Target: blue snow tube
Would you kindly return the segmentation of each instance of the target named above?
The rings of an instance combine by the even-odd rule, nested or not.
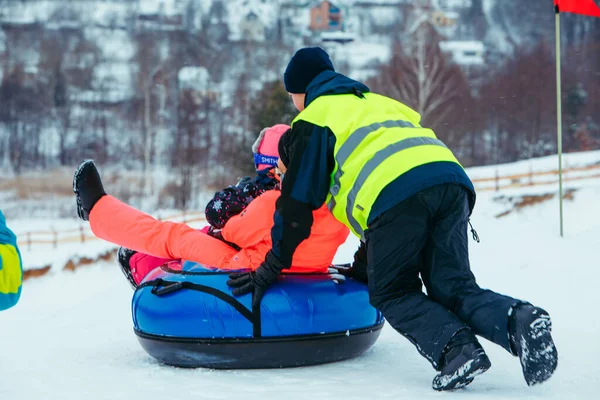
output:
[[[252,308],[252,295],[233,297],[226,283],[229,272],[209,270],[197,263],[185,262],[180,270],[170,268],[168,264],[152,271],[135,291],[132,304],[132,309],[135,332],[142,346],[149,354],[165,364],[191,368],[200,367],[224,369],[247,368],[279,368],[322,364],[356,357],[368,350],[377,340],[384,322],[382,314],[369,304],[367,285],[350,279],[337,284],[329,274],[283,274],[279,282],[267,290],[259,307]]]

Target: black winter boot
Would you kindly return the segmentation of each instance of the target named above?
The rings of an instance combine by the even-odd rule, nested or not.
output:
[[[130,260],[133,255],[137,253],[136,251],[122,247],[120,247],[118,251],[118,262],[121,269],[123,273],[134,289],[136,289],[138,285],[136,283],[134,279],[131,271]]]
[[[79,166],[74,174],[73,185],[73,190],[75,194],[77,207],[78,216],[85,221],[89,221],[89,215],[93,207],[100,198],[106,194],[104,190],[100,176],[93,160],[84,160]]]
[[[523,371],[524,378],[529,386],[544,382],[551,377],[557,366],[558,356],[551,334],[551,321],[547,312],[539,307],[535,307],[529,304],[519,304],[511,309],[509,321],[509,333],[511,345],[513,353],[519,356]]]
[[[465,387],[473,381],[474,377],[483,373],[491,367],[491,362],[475,336],[470,329],[463,329],[456,333],[448,343],[445,348],[440,363],[440,373],[434,379],[432,383],[433,389],[440,391],[450,390]]]

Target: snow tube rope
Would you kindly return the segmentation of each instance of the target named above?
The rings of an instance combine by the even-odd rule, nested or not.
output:
[[[253,329],[253,336],[256,338],[262,337],[261,330],[261,325],[260,306],[253,306],[251,312],[233,296],[212,287],[196,283],[184,281],[185,282],[177,282],[169,281],[159,278],[151,281],[145,282],[139,286],[139,288],[152,286],[151,294],[152,293],[160,297],[177,291],[183,289],[187,289],[194,290],[212,295],[229,304],[244,317],[252,323]],[[169,273],[181,273],[179,272],[168,268]],[[202,274],[204,275],[211,274],[209,271]],[[254,297],[254,293],[251,295]]]

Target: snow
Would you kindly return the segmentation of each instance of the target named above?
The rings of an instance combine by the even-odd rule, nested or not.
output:
[[[477,189],[490,189],[495,187],[495,176],[499,177],[498,182],[500,186],[535,184],[527,193],[532,194],[546,193],[554,189],[553,185],[558,183],[558,159],[556,155],[543,157],[504,164],[469,168],[468,172]],[[586,184],[588,179],[595,179],[600,172],[600,151],[591,151],[589,152],[579,152],[563,154],[563,180],[567,188],[578,188]],[[514,190],[504,190],[505,193],[512,194]],[[541,173],[555,171],[555,173],[541,175]]]
[[[369,9],[369,15],[372,20],[376,22],[377,25],[385,27],[391,27],[394,23],[398,22],[399,18],[401,14],[398,10],[385,6],[380,6],[378,7],[373,7]],[[360,18],[360,15],[355,17]]]
[[[473,0],[435,0],[433,5],[437,8],[444,10],[452,10],[471,7],[472,1]]]
[[[468,169],[469,175],[472,179],[491,177],[496,169],[500,172],[500,175],[512,175],[522,173],[528,173],[530,169],[536,172],[541,172],[559,168],[557,154],[548,156],[515,162],[490,166],[474,167]],[[562,154],[563,168],[572,167],[579,167],[594,164],[600,164],[600,150],[595,151],[566,153]]]
[[[57,10],[59,9],[60,4],[54,1],[46,0],[47,1],[27,2],[12,2],[11,6],[0,11],[0,19],[3,21],[9,21],[14,24],[28,24],[38,22],[47,21],[50,16]]]
[[[450,51],[454,50],[469,51],[474,51],[483,52],[485,48],[483,43],[480,41],[470,41],[464,40],[466,41],[444,41],[440,42],[441,49]]]
[[[92,90],[71,91],[70,96],[72,101],[83,103],[88,102],[101,102],[116,103],[126,101],[135,96],[132,79],[135,67],[132,63],[116,61],[117,62],[102,62],[95,66],[93,70],[92,81]]]
[[[185,11],[181,5],[184,3],[178,0],[143,0],[138,3],[139,7],[138,11],[140,15],[160,15],[169,16],[180,15]]]
[[[136,50],[135,44],[129,32],[120,30],[110,30],[98,28],[90,28],[86,30],[86,35],[90,40],[95,40],[96,47],[98,46],[102,54],[102,58],[106,61],[121,62],[130,61],[135,54]],[[97,37],[102,37],[104,40],[96,40]]]
[[[271,29],[275,27],[277,20],[279,10],[279,6],[276,1],[252,0],[239,0],[237,1],[227,1],[228,13],[230,17],[229,25],[230,33],[230,40],[234,41],[248,39],[242,33],[242,27],[251,24],[255,24],[266,29]],[[264,40],[264,35],[259,35],[253,40]],[[249,21],[250,14],[258,19],[255,21]]]
[[[119,63],[115,62],[108,62],[104,63],[101,63],[95,66],[93,73],[93,77],[92,86],[98,90],[106,89],[119,90],[131,93],[131,78],[133,74],[132,70],[133,66],[130,63],[124,62]]]
[[[441,14],[443,15],[447,18],[451,20],[457,21],[460,17],[460,15],[458,12],[450,11],[446,11]]]
[[[325,32],[321,33],[321,39],[324,41],[330,41],[349,42],[354,41],[355,37],[355,35],[351,33],[347,32],[338,31],[334,31],[332,32]]]
[[[222,371],[199,369],[188,370],[162,366],[144,352],[133,334],[130,310],[131,290],[114,262],[102,262],[74,271],[56,271],[48,276],[25,281],[21,302],[13,309],[0,313],[2,336],[0,355],[0,398],[17,400],[59,397],[64,400],[79,399],[136,399],[157,400],[242,398],[263,400],[285,396],[288,400],[313,398],[342,399],[388,398],[392,399],[435,399],[445,396],[430,389],[434,371],[409,342],[387,325],[372,349],[358,359],[321,366],[282,370],[254,370]],[[600,321],[597,316],[597,286],[600,279],[596,250],[600,245],[600,217],[597,200],[600,196],[600,179],[583,181],[573,201],[565,201],[565,239],[558,236],[558,202],[556,198],[501,218],[493,217],[504,206],[493,199],[501,193],[481,193],[471,220],[482,239],[480,244],[470,241],[471,265],[480,285],[529,301],[546,309],[553,318],[553,332],[560,358],[557,372],[547,383],[530,388],[525,385],[518,359],[482,338],[482,343],[492,362],[492,368],[468,387],[448,396],[459,398],[488,399],[597,399],[600,371],[597,361],[600,354]],[[338,252],[335,262],[349,262],[358,243],[352,237]],[[567,155],[571,164],[595,162],[600,159],[598,152]],[[526,163],[497,166],[504,172],[527,173]],[[35,220],[8,221],[18,231],[35,227]],[[492,166],[468,170],[471,175],[484,176],[497,168]],[[535,162],[535,168],[552,167],[552,157]],[[516,194],[529,194],[532,188],[522,188]],[[71,251],[87,251],[88,244]],[[24,251],[24,260],[35,255]]]
[[[127,20],[128,16],[133,10],[134,2],[103,1],[96,1],[89,8],[89,17],[95,24],[100,26],[111,27],[115,26],[121,28],[125,28],[127,25]]]
[[[210,77],[209,73],[207,69],[203,67],[198,67],[188,66],[180,69],[178,73],[178,80],[180,89],[193,89],[199,91],[205,91],[208,87]]]
[[[330,55],[334,64],[340,63],[344,61],[348,63],[351,72],[349,74],[353,79],[357,79],[361,81],[365,81],[378,72],[374,67],[379,64],[387,62],[391,56],[391,46],[384,42],[377,41],[377,36],[373,36],[371,39],[342,44],[327,42],[321,45]]]
[[[515,33],[516,27],[511,24],[507,23],[503,20],[496,20],[498,17],[494,15],[493,11],[496,4],[496,0],[483,0],[482,4],[489,27],[486,36],[486,43],[490,44],[497,52],[507,55],[511,54],[514,50],[514,44],[512,40],[519,37],[519,35]]]
[[[7,48],[6,43],[6,34],[3,32],[5,31],[0,30],[0,53],[4,53],[5,52]]]

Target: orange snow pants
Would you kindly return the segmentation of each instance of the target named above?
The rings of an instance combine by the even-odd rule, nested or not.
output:
[[[208,267],[214,267],[220,269],[238,269],[249,268],[246,257],[235,249],[220,240],[196,230],[183,223],[160,221],[128,205],[109,195],[101,198],[92,209],[89,220],[92,231],[97,237],[130,249],[162,258],[175,260],[184,259],[200,263]]]

